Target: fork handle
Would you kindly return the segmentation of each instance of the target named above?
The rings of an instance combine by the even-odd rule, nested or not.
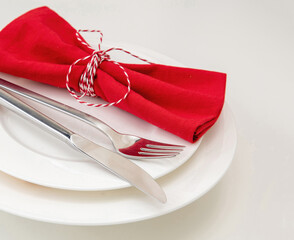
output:
[[[34,92],[30,90],[14,84],[5,80],[0,78],[0,88],[4,89],[9,92],[15,93],[21,96],[25,97],[29,99],[47,106],[64,113],[68,115],[78,119],[88,124],[93,126],[99,130],[112,140],[116,139],[119,134],[118,132],[117,132],[105,123],[102,121],[88,114],[71,107],[62,103],[56,101]]]
[[[52,119],[48,117],[32,107],[25,103],[20,100],[9,93],[2,89],[0,89],[0,98],[2,105],[16,113],[22,117],[32,120],[37,123],[50,133],[52,133],[61,140],[67,143],[70,143],[70,139],[71,137],[74,133],[70,130],[66,128]]]

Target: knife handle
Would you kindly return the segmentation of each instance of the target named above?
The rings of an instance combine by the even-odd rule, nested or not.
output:
[[[11,110],[22,117],[32,120],[37,123],[50,133],[53,134],[61,140],[68,143],[69,142],[71,137],[74,133],[70,130],[66,128],[52,119],[48,117],[34,108],[23,102],[9,93],[2,89],[0,89],[0,96],[1,104],[7,108]]]
[[[96,128],[112,140],[116,140],[119,136],[117,132],[105,123],[97,118],[94,117],[84,112],[78,110],[65,104],[58,102],[57,101],[44,96],[30,90],[14,84],[1,78],[0,79],[0,88],[10,93],[16,93],[16,94],[42,104],[80,120]]]

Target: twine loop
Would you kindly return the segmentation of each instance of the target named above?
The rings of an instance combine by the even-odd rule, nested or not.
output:
[[[78,59],[70,65],[68,72],[66,76],[66,87],[68,91],[79,103],[94,107],[106,107],[118,104],[122,101],[126,99],[129,94],[131,90],[131,83],[128,75],[124,67],[119,63],[111,59],[108,53],[111,51],[116,50],[121,51],[150,64],[153,64],[147,60],[133,54],[121,48],[112,48],[105,50],[101,50],[101,47],[103,36],[102,32],[99,30],[78,30],[76,33],[77,40],[93,52],[91,54],[83,58]],[[115,64],[121,69],[124,74],[127,84],[127,90],[125,94],[118,100],[113,102],[102,104],[96,104],[81,100],[85,96],[97,97],[94,90],[94,80],[97,76],[97,71],[99,67],[103,61],[109,61]],[[71,72],[73,67],[82,61],[85,61],[88,60],[86,67],[81,76],[79,80],[79,89],[81,94],[79,97],[74,90],[69,87],[70,77]],[[100,38],[98,44],[98,50],[93,49],[85,40],[81,37],[80,32],[95,32],[100,34]]]

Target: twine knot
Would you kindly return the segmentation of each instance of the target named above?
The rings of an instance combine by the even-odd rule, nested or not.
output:
[[[83,58],[78,59],[70,65],[68,72],[66,76],[66,85],[67,89],[72,96],[80,103],[84,104],[88,106],[99,107],[106,107],[110,106],[115,105],[126,99],[129,94],[131,89],[131,85],[129,77],[125,69],[121,65],[121,64],[111,59],[107,53],[114,50],[118,50],[126,53],[132,56],[148,63],[152,64],[152,63],[129,52],[121,48],[112,48],[105,50],[101,50],[101,46],[103,35],[100,30],[78,30],[76,33],[77,40],[93,52],[89,55]],[[123,72],[125,76],[127,84],[127,92],[118,100],[114,102],[103,104],[96,104],[87,102],[82,100],[83,97],[87,95],[87,96],[96,97],[94,89],[94,80],[97,76],[97,71],[99,67],[103,61],[109,61],[117,65]],[[86,61],[84,60],[88,60],[86,67],[81,76],[79,80],[79,90],[81,94],[80,96],[77,96],[74,90],[69,87],[70,78],[70,74],[74,66],[81,61]],[[100,40],[98,44],[98,50],[93,49],[81,36],[79,32],[98,32],[100,35]]]

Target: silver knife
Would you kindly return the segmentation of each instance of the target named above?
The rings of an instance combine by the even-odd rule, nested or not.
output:
[[[100,146],[93,142],[77,134],[40,112],[4,90],[0,88],[0,99],[2,105],[23,117],[27,118],[34,121],[61,140],[67,143],[86,155],[113,173],[127,181],[138,189],[150,196],[151,196],[163,203],[167,202],[166,196],[163,190],[151,176],[141,168],[129,160]]]

